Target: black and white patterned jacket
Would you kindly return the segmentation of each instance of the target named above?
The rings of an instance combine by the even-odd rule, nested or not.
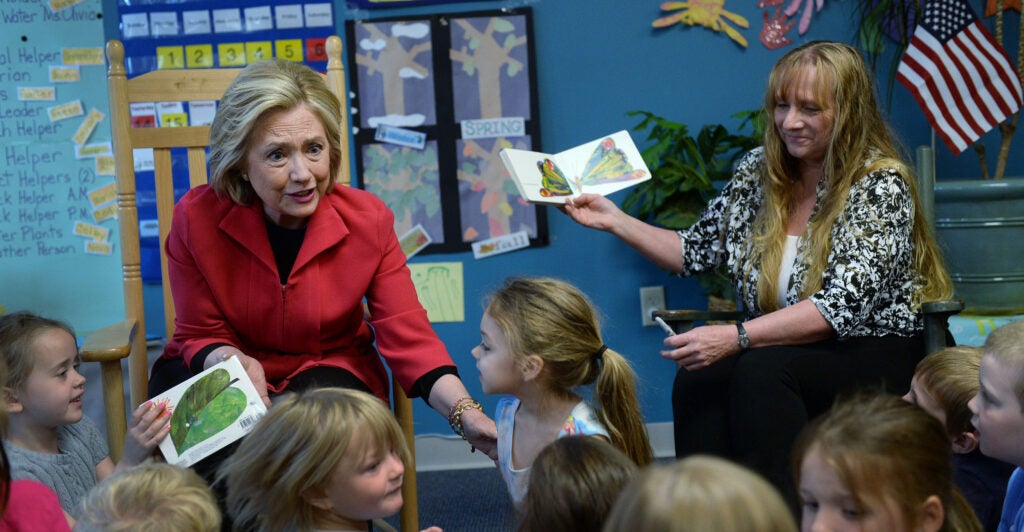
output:
[[[886,168],[870,173],[851,187],[846,205],[831,231],[832,245],[820,290],[809,297],[840,337],[877,336],[891,334],[910,336],[922,330],[922,320],[912,304],[913,293],[923,284],[914,266],[911,233],[914,216],[914,204],[907,183],[894,169]],[[750,288],[743,302],[751,318],[763,314],[756,302],[756,289],[760,268],[758,263],[745,272],[745,262],[750,255],[752,225],[764,198],[760,173],[764,159],[763,148],[756,148],[744,156],[730,181],[693,226],[680,232],[684,267],[682,276],[709,271],[724,262],[732,273],[733,284],[739,294]],[[796,303],[806,279],[807,231],[799,238],[797,256],[786,298],[788,304]],[[812,221],[827,191],[823,183],[818,184],[816,205],[811,216]]]

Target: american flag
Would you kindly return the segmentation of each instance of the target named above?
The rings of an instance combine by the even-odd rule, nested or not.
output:
[[[924,5],[921,22],[916,29],[898,68],[897,78],[913,94],[936,131],[952,152],[958,154],[1021,107],[1022,87],[1014,67],[1006,53],[979,21],[970,6],[962,0],[930,0]]]

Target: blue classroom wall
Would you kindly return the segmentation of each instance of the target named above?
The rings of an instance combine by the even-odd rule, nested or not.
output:
[[[762,12],[752,0],[727,2],[725,8],[748,19],[752,27],[741,31],[750,44],[743,49],[723,34],[699,27],[653,30],[649,23],[660,15],[659,0],[616,1],[612,0],[538,0],[513,2],[466,2],[428,7],[351,11],[335,1],[337,32],[343,35],[345,18],[372,18],[530,6],[533,12],[543,150],[556,152],[637,123],[625,113],[638,108],[698,127],[709,122],[736,126],[732,113],[760,106],[766,78],[773,62],[793,46],[770,51],[758,41]],[[639,293],[640,286],[665,285],[668,308],[704,308],[705,302],[695,281],[668,276],[610,235],[582,228],[552,208],[548,213],[550,245],[475,261],[471,253],[417,256],[411,262],[462,261],[465,287],[465,323],[435,323],[435,329],[449,349],[471,394],[492,414],[498,398],[483,396],[470,350],[479,342],[479,324],[484,296],[509,275],[553,275],[572,281],[591,297],[603,316],[605,343],[630,358],[638,374],[641,403],[647,422],[671,422],[670,393],[676,365],[658,356],[664,334],[656,327],[641,327]],[[853,42],[852,2],[829,2],[812,19],[809,31],[801,38],[795,27],[789,34],[799,43],[817,38]],[[898,85],[892,100],[892,118],[897,132],[908,147],[930,142],[927,120],[907,91]],[[965,177],[975,171],[977,161],[967,156],[953,157],[939,145],[937,167],[940,178]],[[451,434],[446,420],[416,401],[416,434]],[[116,16],[105,18],[107,37],[118,36]],[[108,13],[117,13],[114,0],[103,0]],[[611,197],[620,202],[625,191]],[[644,138],[633,136],[642,147]]]

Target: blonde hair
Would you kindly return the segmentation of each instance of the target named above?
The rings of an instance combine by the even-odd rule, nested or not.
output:
[[[6,386],[13,390],[20,390],[25,383],[34,367],[36,358],[34,343],[41,334],[52,329],[59,329],[66,332],[74,339],[76,334],[69,325],[61,321],[43,317],[27,311],[21,311],[8,314],[0,315],[0,354],[4,360],[7,370],[5,374]]]
[[[917,364],[914,375],[919,383],[932,397],[945,414],[945,429],[950,436],[956,436],[965,432],[973,432],[974,428],[971,421],[972,414],[967,404],[978,391],[980,364],[983,351],[980,347],[964,346],[956,346],[942,349],[925,357]]]
[[[558,530],[563,532],[599,530],[621,490],[637,472],[636,464],[604,439],[592,436],[574,435],[557,439],[541,450],[530,469],[529,487],[523,505],[523,514],[518,527],[519,532]]]
[[[673,463],[652,465],[641,472],[636,479],[625,488],[613,507],[603,528],[604,532],[624,532],[636,530],[655,530],[663,532],[682,532],[711,530],[725,532],[795,532],[797,528],[791,512],[775,488],[760,476],[741,466],[720,458],[703,455],[694,455]]]
[[[984,356],[991,356],[1004,363],[1012,365],[1017,371],[1016,381],[1014,389],[1024,412],[1024,320],[1006,323],[988,335],[984,344]]]
[[[862,395],[839,401],[824,415],[818,418],[805,428],[794,447],[794,476],[798,486],[805,457],[815,451],[831,466],[859,506],[866,507],[869,500],[888,506],[887,501],[894,503],[904,525],[913,528],[922,520],[921,509],[928,497],[936,495],[941,499],[946,515],[941,531],[981,532],[981,524],[954,483],[951,450],[946,430],[938,420],[919,407],[893,395],[879,394],[874,396]]]
[[[156,532],[185,530],[201,532],[215,532],[220,530],[222,518],[215,499],[209,487],[193,470],[167,464],[149,461],[110,476],[93,488],[79,504],[75,529],[85,532],[100,531],[115,532],[137,530]]]
[[[492,295],[486,311],[505,335],[512,356],[519,364],[525,364],[527,357],[534,355],[543,359],[544,369],[540,378],[543,386],[553,394],[571,396],[575,388],[592,384],[598,418],[608,431],[612,444],[641,466],[651,463],[653,455],[637,397],[633,369],[624,357],[604,344],[597,316],[591,303],[575,286],[557,279],[541,277],[533,278],[511,277]]]
[[[254,200],[255,192],[250,183],[243,178],[244,159],[255,130],[268,112],[293,109],[305,105],[317,116],[325,131],[329,147],[330,173],[328,188],[333,187],[342,164],[343,156],[340,144],[342,114],[338,98],[331,92],[322,76],[303,64],[278,59],[254,62],[242,70],[226,90],[211,125],[209,162],[211,187],[219,193],[226,194],[236,203],[247,206]]]
[[[941,254],[922,210],[912,172],[899,155],[888,125],[882,116],[876,101],[873,82],[860,53],[849,45],[834,42],[814,41],[791,50],[776,63],[770,74],[764,102],[766,116],[773,116],[776,103],[784,98],[812,67],[817,73],[817,103],[834,115],[831,136],[823,163],[823,180],[828,191],[810,222],[807,281],[800,296],[806,298],[820,290],[831,247],[831,233],[835,224],[840,223],[851,187],[870,173],[890,167],[902,177],[914,206],[914,219],[911,236],[915,266],[921,285],[914,295],[915,306],[923,301],[948,298],[952,293],[952,283],[945,269]],[[778,309],[778,275],[786,239],[786,225],[796,198],[793,182],[799,178],[798,159],[790,155],[776,127],[765,129],[764,151],[765,159],[762,182],[767,200],[755,220],[752,260],[745,262],[745,268],[761,267],[757,283],[758,306],[765,312]]]
[[[244,440],[218,473],[218,480],[226,480],[228,512],[240,528],[268,531],[289,529],[306,530],[313,528],[318,517],[324,512],[306,501],[303,494],[324,485],[339,463],[357,465],[368,449],[354,448],[359,443],[374,447],[383,454],[395,452],[407,468],[411,462],[411,455],[397,422],[388,408],[379,398],[361,391],[337,388],[319,388],[276,398],[273,407]]]

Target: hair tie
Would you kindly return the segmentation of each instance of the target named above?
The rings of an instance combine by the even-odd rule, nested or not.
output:
[[[607,351],[608,347],[606,344],[602,344],[602,346],[595,352],[594,357],[598,362],[603,361],[603,357],[605,352]]]

